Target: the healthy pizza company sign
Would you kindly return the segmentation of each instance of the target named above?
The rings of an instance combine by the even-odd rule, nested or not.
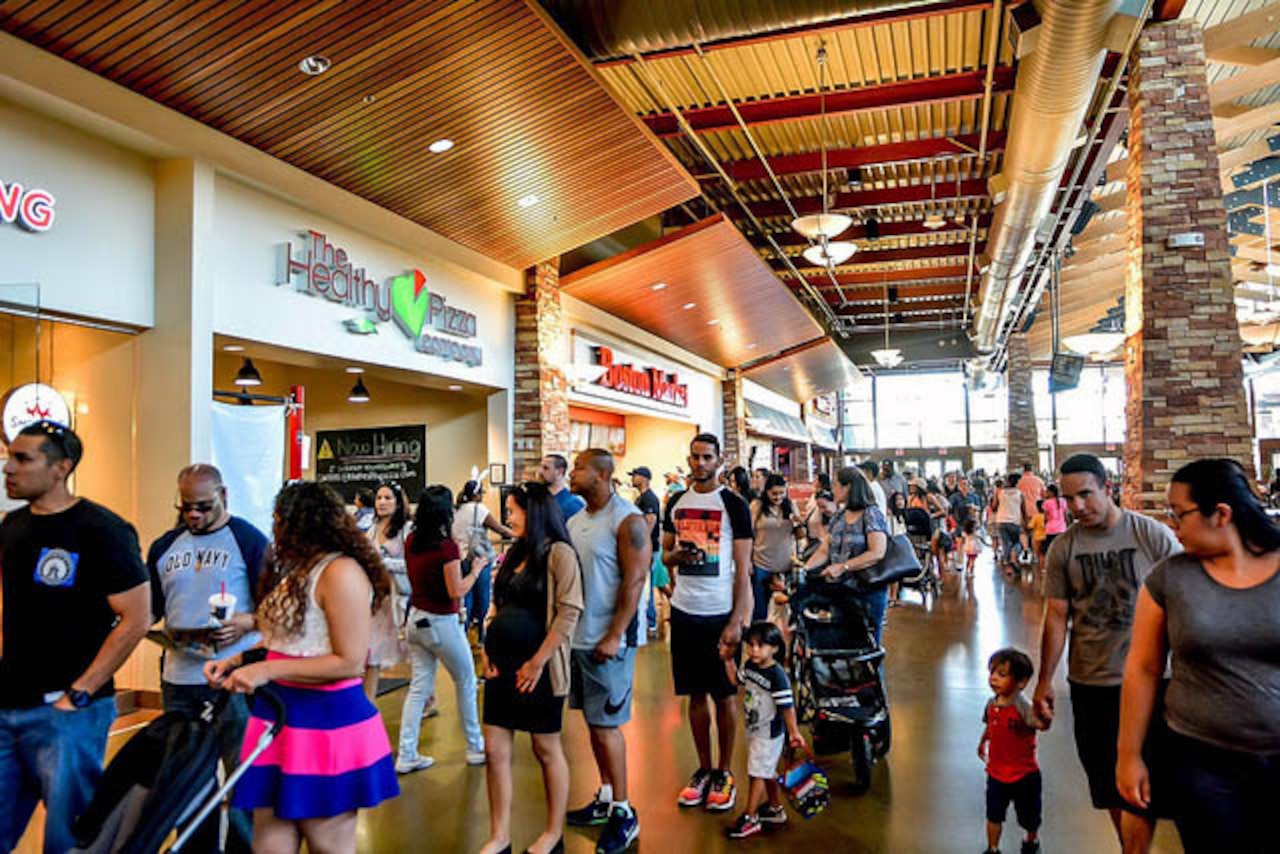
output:
[[[26,230],[35,233],[41,233],[50,230],[54,222],[56,198],[46,190],[33,187],[29,188],[18,182],[6,183],[0,179],[0,222],[7,224],[17,224]]]
[[[429,289],[426,275],[418,269],[381,281],[368,276],[364,267],[355,267],[345,250],[330,243],[325,234],[312,231],[303,234],[304,240],[296,255],[292,242],[280,246],[277,285],[294,283],[297,291],[361,310],[364,316],[344,321],[346,329],[355,334],[374,334],[380,324],[391,321],[412,341],[416,351],[475,367],[482,364],[482,349],[477,345],[463,342],[477,336],[476,315],[448,305],[444,296]],[[432,331],[443,333],[446,337],[435,336]]]

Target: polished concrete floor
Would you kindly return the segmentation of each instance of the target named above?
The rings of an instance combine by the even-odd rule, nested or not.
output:
[[[696,763],[681,704],[672,696],[667,645],[659,642],[644,649],[639,659],[633,722],[625,729],[631,763],[632,799],[643,823],[639,849],[649,852],[827,850],[846,852],[981,852],[984,848],[984,771],[976,753],[982,708],[988,696],[986,661],[992,650],[1012,644],[1034,654],[1042,603],[1029,582],[1008,582],[996,576],[986,555],[971,584],[951,573],[940,598],[924,608],[915,592],[906,592],[903,606],[890,610],[885,639],[894,732],[893,750],[877,768],[872,790],[860,797],[850,795],[847,757],[824,758],[833,787],[832,806],[810,821],[792,817],[789,827],[742,842],[730,842],[722,834],[729,817],[678,809],[674,798]],[[483,769],[466,767],[447,674],[440,685],[441,715],[424,723],[421,745],[438,761],[434,767],[402,779],[402,797],[360,817],[361,851],[474,852],[487,836],[487,809]],[[1106,816],[1090,808],[1085,780],[1074,751],[1067,701],[1053,729],[1040,737],[1040,759],[1045,781],[1045,822],[1041,836],[1045,852],[1118,852]],[[517,749],[513,828],[517,852],[540,832],[544,813],[540,775],[524,738]],[[567,713],[564,740],[572,772],[571,805],[587,801],[598,785],[584,725],[578,713]],[[567,852],[593,852],[596,831],[568,830]],[[379,701],[394,742],[402,693],[396,692]],[[1153,851],[1174,852],[1182,850],[1171,825],[1162,822]],[[1002,848],[1016,853],[1021,836],[1011,812]],[[734,770],[745,784],[745,751],[740,739]]]

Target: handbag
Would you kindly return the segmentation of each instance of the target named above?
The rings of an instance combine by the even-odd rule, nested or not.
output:
[[[862,570],[848,573],[844,576],[848,585],[858,592],[864,593],[874,591],[893,583],[918,575],[923,570],[908,534],[890,535],[886,533],[887,542],[885,554],[879,562]],[[866,526],[866,511],[864,510],[862,521],[864,541],[867,535]]]

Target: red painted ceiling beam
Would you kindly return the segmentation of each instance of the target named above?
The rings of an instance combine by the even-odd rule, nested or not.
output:
[[[825,96],[826,111],[830,116],[864,111],[927,105],[980,98],[984,93],[985,71],[977,70],[920,79],[888,82],[829,92]],[[736,107],[748,126],[801,120],[820,116],[822,98],[818,92],[739,102]],[[683,110],[684,117],[695,131],[716,131],[739,127],[729,106],[718,105]],[[641,117],[652,131],[660,137],[678,136],[681,131],[676,118],[672,113],[663,112]],[[1013,90],[1014,68],[1001,66],[994,69],[993,93],[1001,93]]]
[[[930,184],[913,185],[888,189],[864,190],[838,193],[831,207],[832,211],[923,202],[927,202],[934,198],[938,200],[988,198],[987,181],[980,179],[972,179],[960,182],[959,186],[953,181],[939,182],[932,193]],[[750,203],[751,211],[758,217],[762,218],[790,216],[790,211],[785,202],[778,200]],[[822,212],[822,199],[817,196],[792,198],[792,204],[797,212],[802,215]],[[725,210],[732,219],[746,218],[743,211],[736,205]]]
[[[964,225],[957,224],[949,220],[944,228],[934,231],[924,227],[922,220],[901,222],[884,222],[879,225],[879,236],[883,238],[938,234],[940,235],[957,232],[968,232],[970,228],[968,219]],[[788,246],[805,247],[811,244],[802,234],[792,231],[774,233],[773,237],[779,246]],[[836,239],[843,240],[867,240],[867,230],[865,224],[856,224]],[[979,228],[988,228],[992,220],[991,214],[984,214],[979,217]]]
[[[926,139],[829,151],[827,157],[829,170],[927,160],[937,157],[970,155],[979,148],[980,141],[979,134],[966,134],[952,137]],[[777,175],[817,173],[822,169],[821,152],[807,152],[802,154],[769,156],[769,165]],[[733,179],[738,181],[767,178],[767,172],[760,159],[745,159],[722,164]],[[1008,136],[1004,131],[993,131],[988,134],[988,151],[1002,151]]]
[[[968,242],[961,242],[953,244],[858,252],[845,265],[856,265],[952,257],[963,257],[967,259],[968,253]],[[796,267],[804,277],[823,275],[823,269],[814,267]],[[775,260],[770,262],[772,267],[778,272],[786,272],[790,269],[780,261]],[[979,246],[976,251],[981,254],[983,247]]]
[[[842,31],[889,23],[920,19],[992,8],[992,0],[944,0],[940,2],[915,5],[868,14],[849,15],[835,20],[806,24],[775,30],[765,33],[731,37],[703,43],[701,47],[704,52],[744,47],[786,39],[827,35]],[[641,53],[646,61],[693,55],[697,52],[691,45]],[[598,67],[632,64],[635,58],[627,56],[597,60],[593,63]]]
[[[835,274],[836,280],[841,287],[864,287],[900,284],[904,286],[920,284],[934,280],[962,278],[966,275],[966,264],[949,265],[919,269],[906,269],[850,272],[842,271]],[[820,274],[810,274],[805,276],[811,285],[821,288],[832,287],[829,277],[824,272]],[[794,279],[784,279],[789,285],[798,286]]]

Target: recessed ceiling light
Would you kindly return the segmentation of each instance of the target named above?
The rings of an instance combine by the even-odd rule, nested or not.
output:
[[[242,352],[246,349],[243,345],[236,344],[228,344],[223,347],[225,352]]]
[[[753,342],[746,345],[747,350],[748,349],[753,349],[757,348],[758,344],[754,342]]]
[[[364,374],[364,368],[356,366],[348,366],[345,370],[346,373],[351,374]]]
[[[366,94],[362,99],[362,103],[366,105],[370,105],[376,102],[377,96],[373,94]]]
[[[682,308],[685,310],[690,310],[696,307],[696,302],[691,302],[684,304]]]
[[[714,326],[719,324],[721,320],[714,318],[707,322],[707,325]]]
[[[529,194],[517,199],[517,205],[521,208],[527,208],[537,204],[540,200],[536,194]]]
[[[791,371],[791,367],[789,366],[784,366],[783,369],[784,372],[789,372]]]
[[[651,290],[655,291],[659,291],[663,290],[667,288],[667,284],[664,282],[657,282],[651,286]]]
[[[316,54],[304,58],[300,62],[298,67],[301,72],[309,76],[314,76],[322,74],[331,68],[331,61],[326,57],[320,54]]]
[[[448,138],[444,138],[433,141],[428,147],[429,151],[437,154],[446,152],[454,147],[454,142]]]
[[[463,385],[452,384],[447,387],[449,391],[459,391],[463,390]]]

